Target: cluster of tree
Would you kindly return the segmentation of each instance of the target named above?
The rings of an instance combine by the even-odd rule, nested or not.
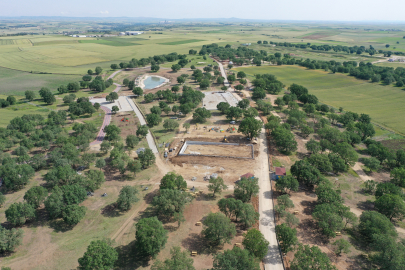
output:
[[[169,172],[161,180],[159,194],[153,198],[152,204],[154,205],[157,215],[163,218],[169,219],[173,219],[178,222],[179,227],[184,220],[183,212],[185,207],[187,203],[191,202],[193,197],[189,194],[183,191],[187,189],[187,184],[182,176],[173,172]]]
[[[86,208],[77,205],[87,197],[87,192],[96,190],[104,181],[104,175],[102,171],[90,170],[81,175],[77,173],[75,168],[82,166],[87,167],[96,160],[95,154],[86,153],[90,141],[94,139],[97,128],[91,123],[84,124],[76,123],[72,126],[72,132],[68,133],[62,128],[66,122],[66,111],[50,112],[47,119],[39,115],[26,115],[12,119],[7,128],[0,131],[1,143],[4,139],[14,143],[6,147],[15,147],[14,152],[17,157],[13,158],[8,154],[1,155],[0,177],[3,179],[5,188],[9,190],[19,190],[28,184],[29,179],[33,177],[35,172],[48,167],[52,168],[45,175],[46,187],[53,192],[48,196],[48,190],[39,186],[33,187],[27,191],[24,197],[25,202],[12,204],[6,211],[6,216],[9,222],[14,225],[21,225],[35,217],[36,209],[45,202],[45,208],[52,219],[63,218],[64,222],[69,225],[77,224],[84,216]],[[36,147],[40,147],[46,153],[35,154],[29,153]],[[52,145],[53,150],[48,152]]]
[[[15,105],[17,102],[16,98],[13,96],[11,95],[9,96],[5,99],[0,99],[0,108],[4,108],[9,106],[11,105]]]
[[[295,139],[294,135],[291,131],[291,126],[287,123],[281,124],[281,119],[273,115],[270,115],[267,119],[268,122],[265,124],[265,128],[271,132],[272,139],[274,140],[277,147],[282,151],[286,153],[290,153],[297,150],[297,143]]]
[[[266,90],[269,93],[275,95],[279,94],[281,91],[285,86],[283,83],[278,80],[277,79],[274,75],[268,74],[257,74],[252,82],[253,86],[256,87]]]
[[[235,65],[242,65],[246,63],[250,64],[252,60],[255,62],[259,62],[268,53],[264,50],[259,52],[249,48],[240,46],[236,49],[232,48],[229,44],[224,47],[218,46],[219,45],[214,43],[209,45],[203,45],[199,53],[201,55],[211,54],[215,58],[222,60],[228,60],[232,61]]]
[[[131,68],[144,67],[147,65],[151,65],[159,66],[159,64],[162,64],[166,62],[173,62],[178,60],[182,60],[187,58],[187,55],[183,54],[179,54],[175,52],[173,52],[173,53],[160,55],[156,55],[152,57],[137,59],[133,58],[128,62],[122,62],[116,66],[113,66],[117,68],[118,65],[120,69],[121,68]],[[184,62],[179,62],[179,64]]]
[[[86,82],[86,84],[81,86],[84,88],[88,88],[93,91],[99,92],[103,92],[105,90],[113,84],[113,80],[111,79],[106,80],[108,81],[104,81],[101,76],[96,76],[93,81],[89,82]]]
[[[393,171],[396,176],[394,178],[397,180],[392,180],[398,185],[404,187],[405,183],[402,182],[404,177],[400,176],[402,174],[398,174],[401,170],[399,169],[405,167],[405,150],[399,149],[395,152],[388,148],[384,146],[381,142],[375,141],[371,139],[367,139],[364,141],[367,147],[367,151],[370,156],[379,162],[373,161],[366,161],[366,163],[369,163],[371,169],[377,169],[380,167],[384,167],[390,170],[392,170],[391,174],[393,175]]]
[[[218,205],[221,212],[225,214],[229,218],[234,218],[236,222],[240,222],[247,229],[254,225],[259,218],[259,213],[256,212],[253,206],[249,203],[244,203],[240,200],[237,200],[233,198],[226,199],[224,198],[218,201]]]
[[[23,230],[21,229],[15,229],[13,228],[9,230],[0,225],[0,254],[6,253],[14,251],[16,247],[20,246],[22,243],[23,234]]]
[[[106,136],[106,141],[103,141],[100,146],[100,150],[106,153],[111,150],[110,154],[110,164],[112,168],[119,171],[123,175],[128,171],[133,172],[135,177],[137,172],[141,171],[142,168],[147,168],[154,163],[156,158],[151,149],[147,147],[145,150],[138,152],[138,159],[136,160],[131,159],[126,152],[123,144],[119,143],[121,130],[116,126],[111,124],[104,129]],[[139,142],[139,138],[136,138],[132,135],[127,135],[126,141],[128,148],[132,148],[136,146]],[[148,134],[148,128],[145,126],[139,126],[137,132],[137,136],[144,137]],[[114,149],[111,151],[112,146],[111,143],[115,144],[114,145]]]
[[[394,226],[390,221],[389,218],[382,214],[375,211],[364,211],[360,217],[360,221],[357,229],[361,236],[359,239],[372,248],[376,253],[372,258],[373,262],[377,264],[382,269],[401,269],[405,264],[405,243],[404,239],[398,239],[398,235]]]
[[[71,116],[75,119],[75,117],[82,116],[80,115],[90,114],[90,116],[97,111],[94,105],[90,102],[88,98],[84,97],[83,97],[76,99],[76,103],[74,102],[70,102],[68,112],[70,112]]]

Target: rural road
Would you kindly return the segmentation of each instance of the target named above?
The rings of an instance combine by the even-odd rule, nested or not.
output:
[[[284,270],[284,267],[279,248],[276,236],[275,227],[276,226],[274,213],[273,196],[269,172],[269,165],[267,141],[266,135],[264,127],[262,127],[259,140],[260,144],[259,151],[259,156],[257,160],[260,164],[260,169],[255,171],[255,175],[259,180],[259,213],[260,215],[259,228],[265,238],[269,243],[268,252],[263,261],[266,270]],[[224,68],[221,62],[215,61],[218,63],[222,76],[225,78],[224,85],[229,86]],[[236,94],[232,87],[227,88],[238,100],[243,100],[240,96]]]

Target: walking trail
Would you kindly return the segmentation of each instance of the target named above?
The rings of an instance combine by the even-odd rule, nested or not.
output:
[[[275,227],[275,221],[273,201],[273,193],[271,188],[271,184],[269,172],[268,153],[267,140],[264,127],[262,129],[260,135],[259,142],[260,144],[258,162],[260,162],[260,169],[256,170],[255,174],[259,179],[259,209],[260,219],[259,228],[265,238],[269,243],[268,252],[263,261],[265,270],[273,269],[276,270],[283,270],[284,268],[276,236]],[[225,71],[221,62],[217,62],[219,66],[222,76],[225,78],[224,85],[229,86]],[[230,87],[227,89],[239,100],[243,100],[240,96],[236,94],[234,90]]]

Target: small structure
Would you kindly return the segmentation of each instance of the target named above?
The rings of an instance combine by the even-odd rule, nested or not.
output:
[[[200,222],[196,222],[196,226],[201,226],[203,224]]]
[[[139,35],[145,33],[142,31],[126,31],[125,34],[128,35]]]
[[[283,167],[276,167],[276,169],[275,167],[276,171],[275,175],[277,181],[280,177],[282,177],[286,176],[286,169]]]
[[[253,179],[254,177],[255,176],[251,173],[247,173],[245,174],[240,176],[240,178],[242,178]]]

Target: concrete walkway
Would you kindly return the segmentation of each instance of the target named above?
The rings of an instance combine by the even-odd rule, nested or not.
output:
[[[135,113],[139,120],[141,125],[146,125],[146,121],[143,115],[137,106],[133,101],[131,98],[126,97],[126,99],[129,104]],[[148,133],[146,137],[149,147],[152,151],[153,153],[157,154],[159,153],[157,147],[153,138],[150,131],[148,131]]]

